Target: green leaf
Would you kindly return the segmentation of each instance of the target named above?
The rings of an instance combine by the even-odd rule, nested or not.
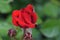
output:
[[[56,18],[58,15],[58,8],[59,10],[58,6],[51,3],[46,3],[44,6],[44,13],[49,16],[52,17]]]
[[[26,2],[24,3],[29,2],[32,0],[20,0],[20,2]]]
[[[43,7],[40,5],[35,5],[34,7],[36,12],[40,18],[43,14],[43,10],[42,12]]]
[[[22,31],[18,31],[20,32],[17,32],[16,38],[19,40],[21,40],[23,36],[23,32]],[[21,30],[21,29],[20,28],[20,30]]]
[[[12,0],[3,0],[5,1],[1,0],[0,1],[1,2],[7,2],[8,3],[14,1]]]
[[[42,3],[42,0],[35,0],[35,2],[39,4]]]
[[[8,23],[12,24],[12,16],[11,15],[9,16],[8,17],[6,20]]]
[[[11,10],[11,6],[10,8],[9,2],[11,2],[11,0],[3,0],[5,1],[1,0],[0,1],[0,12],[5,13],[12,11]]]
[[[55,37],[56,40],[60,40],[60,32],[59,35]]]
[[[2,40],[1,36],[0,39],[1,40]]]
[[[55,36],[59,35],[60,29],[60,20],[56,19],[49,19],[51,20],[47,20],[42,26],[43,26],[41,30],[42,34],[46,36],[47,37],[57,37]]]
[[[42,21],[38,16],[38,19],[36,23],[39,24],[43,23],[42,22]]]
[[[8,34],[8,30],[14,27],[11,26],[13,25],[8,24],[10,23],[4,22],[0,22],[0,36],[6,36]]]
[[[58,6],[60,6],[60,1],[58,0],[51,0],[52,3]]]
[[[33,29],[32,32],[32,36],[34,40],[40,40],[40,36],[41,36],[39,31],[35,29]]]

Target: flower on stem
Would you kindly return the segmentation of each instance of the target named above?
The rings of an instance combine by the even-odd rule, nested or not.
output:
[[[12,13],[12,21],[15,26],[18,26],[22,28],[34,28],[35,26],[35,24],[37,20],[37,16],[36,12],[34,12],[33,6],[30,4],[29,4],[24,8],[23,8],[20,10],[14,10]]]

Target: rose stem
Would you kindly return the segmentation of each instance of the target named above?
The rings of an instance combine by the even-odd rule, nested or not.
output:
[[[30,28],[24,28],[23,31],[24,31],[23,40],[32,40],[32,29]]]
[[[16,37],[10,37],[10,40],[17,40]]]

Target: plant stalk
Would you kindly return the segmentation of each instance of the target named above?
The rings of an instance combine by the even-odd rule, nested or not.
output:
[[[30,28],[24,28],[23,31],[24,31],[23,40],[32,40],[32,29]]]

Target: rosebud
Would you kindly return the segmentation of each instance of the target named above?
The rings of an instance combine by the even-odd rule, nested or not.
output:
[[[13,37],[16,36],[16,30],[12,29],[9,29],[8,34],[9,37]]]

